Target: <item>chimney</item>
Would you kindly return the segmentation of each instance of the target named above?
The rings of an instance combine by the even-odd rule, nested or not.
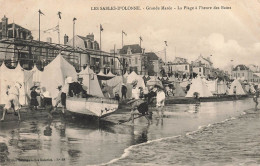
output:
[[[88,35],[85,37],[89,39],[92,41],[94,41],[94,34],[92,33]]]
[[[8,30],[8,19],[4,14],[4,17],[2,19],[2,38],[7,38],[8,36],[8,32],[7,34]]]
[[[47,37],[46,41],[49,43],[52,43],[52,38],[51,37]]]
[[[64,38],[64,45],[66,45],[68,43],[69,39],[69,38],[65,33]]]

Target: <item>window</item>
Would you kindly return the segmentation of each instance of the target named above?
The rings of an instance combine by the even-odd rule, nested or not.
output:
[[[240,73],[237,73],[237,76],[240,77]]]
[[[115,60],[111,59],[111,65],[114,65],[114,61]]]
[[[188,68],[186,64],[185,66],[185,70],[188,70]]]
[[[137,58],[135,58],[135,64],[138,64]]]
[[[201,68],[199,68],[199,72],[201,72]]]
[[[242,77],[244,77],[244,73],[242,73]]]
[[[129,64],[131,64],[131,59],[129,59]]]

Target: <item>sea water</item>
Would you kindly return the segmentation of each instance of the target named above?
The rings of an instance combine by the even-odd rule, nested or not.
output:
[[[36,118],[25,120],[19,123],[15,121],[0,123],[0,159],[1,165],[103,165],[197,165],[252,165],[259,164],[259,131],[260,126],[259,119],[259,114],[254,111],[244,112],[253,108],[254,104],[250,98],[246,100],[219,102],[214,102],[186,105],[170,105],[165,107],[165,116],[162,120],[154,118],[152,124],[148,125],[145,118],[140,118],[135,121],[135,125],[125,124],[117,125],[107,122],[101,125],[87,119],[80,119],[76,118],[69,119],[61,117],[53,120],[49,120],[45,118]]]

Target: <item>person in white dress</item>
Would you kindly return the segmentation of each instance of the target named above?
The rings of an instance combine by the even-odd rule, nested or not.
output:
[[[12,108],[14,109],[15,113],[16,116],[16,112],[17,110],[18,116],[19,121],[21,120],[20,115],[20,110],[21,106],[19,102],[20,87],[21,89],[22,85],[18,82],[16,82],[15,85],[11,86],[7,93],[8,94],[8,98],[5,105],[3,112],[3,115],[1,120],[2,122],[5,118],[5,116],[6,112]]]

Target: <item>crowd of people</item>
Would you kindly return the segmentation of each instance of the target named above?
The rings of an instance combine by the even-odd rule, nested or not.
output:
[[[47,91],[45,87],[41,87],[37,84],[33,85],[30,89],[31,90],[30,97],[29,107],[31,111],[35,111],[40,108],[40,109],[44,108],[43,109],[47,110],[49,119],[50,118],[52,118],[52,113],[56,111],[60,103],[62,107],[62,112],[65,113],[66,105],[66,99],[69,95],[69,97],[78,96],[85,97],[87,96],[87,92],[83,89],[82,78],[78,78],[78,80],[74,82],[72,78],[73,77],[66,77],[64,85],[59,85],[57,88],[57,92],[58,90],[57,96],[53,98],[50,93],[51,92]],[[18,82],[17,82],[13,85],[8,85],[6,91],[7,98],[3,110],[3,114],[1,120],[2,121],[4,121],[6,113],[9,111],[13,111],[15,116],[16,115],[17,115],[19,120],[21,120],[20,112],[21,106],[20,101],[19,103],[20,90],[22,86],[22,84]],[[53,107],[53,101],[55,102]]]
[[[174,96],[173,92],[174,86],[171,84],[165,86],[157,84],[153,86],[143,88],[137,86],[138,82],[137,79],[131,83],[131,91],[132,95],[130,99],[127,99],[127,93],[129,90],[126,85],[122,82],[121,91],[121,99],[118,91],[114,95],[114,99],[121,101],[127,101],[127,104],[131,105],[131,118],[133,121],[135,113],[142,114],[140,115],[145,116],[150,124],[151,116],[148,106],[156,100],[156,106],[157,116],[161,118],[164,116],[164,112],[165,98],[172,93]],[[30,100],[30,109],[35,112],[37,109],[42,108],[48,110],[48,116],[52,119],[52,113],[56,111],[59,105],[63,106],[62,107],[62,113],[65,113],[66,107],[66,101],[67,97],[80,97],[84,98],[89,96],[87,93],[87,88],[83,86],[83,82],[82,78],[78,78],[77,81],[73,81],[72,77],[67,77],[63,85],[59,85],[57,88],[57,96],[53,98],[50,93],[45,87],[41,87],[35,84],[35,85],[31,87]],[[6,94],[8,96],[3,110],[3,114],[1,120],[2,122],[5,118],[5,116],[8,111],[13,111],[14,115],[17,115],[19,120],[21,119],[20,112],[21,106],[19,102],[19,98],[20,90],[22,86],[18,81],[13,85],[7,86]],[[103,83],[101,87],[104,97],[111,98],[111,93],[113,93],[113,88],[115,87],[110,87]],[[256,90],[253,100],[256,104],[255,109],[257,110],[259,94],[259,90]],[[236,86],[233,87],[233,94],[237,95],[236,94]]]

